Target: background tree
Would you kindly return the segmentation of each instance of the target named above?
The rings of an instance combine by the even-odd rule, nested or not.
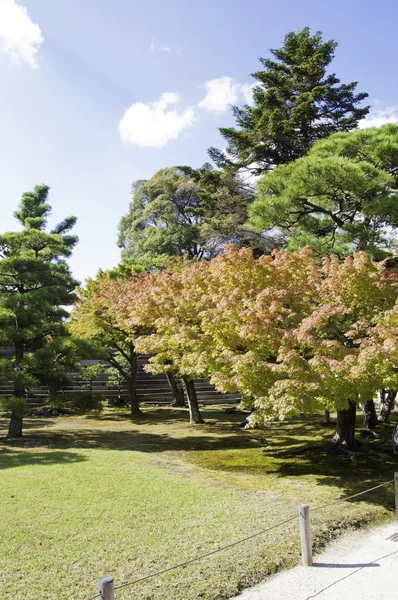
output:
[[[146,284],[148,276],[142,272],[142,267],[134,263],[123,263],[108,271],[100,272],[95,280],[88,280],[84,288],[78,289],[78,300],[73,311],[71,323],[71,332],[78,339],[88,341],[88,347],[84,349],[85,358],[98,358],[108,362],[112,370],[116,370],[127,385],[132,415],[137,415],[141,413],[136,393],[136,380],[138,368],[138,355],[135,345],[136,338],[152,332],[151,325],[145,317]],[[175,379],[175,375],[171,368],[166,374],[170,386],[173,406],[185,406],[183,391],[179,388]],[[134,316],[134,322],[128,321],[124,309],[126,305],[126,293],[131,299],[131,306],[128,315],[131,320]]]
[[[100,363],[95,363],[95,364],[80,366],[80,374],[81,378],[85,381],[84,387],[88,389],[90,393],[93,391],[93,385],[98,376],[102,374],[104,370],[104,365]]]
[[[25,390],[42,379],[43,373],[33,367],[34,360],[28,355],[38,351],[55,339],[67,335],[64,322],[68,314],[65,307],[73,303],[76,283],[72,277],[66,261],[77,241],[77,237],[69,233],[76,221],[76,217],[69,217],[54,227],[52,231],[46,233],[46,223],[52,207],[47,203],[49,187],[45,185],[37,185],[33,191],[24,193],[18,210],[14,213],[23,230],[16,232],[10,232],[0,235],[0,345],[14,347],[14,356],[11,363],[1,365],[14,382],[15,407],[12,411],[8,437],[21,437],[23,424],[21,407],[25,401]]]
[[[212,169],[209,163],[198,169],[185,166],[159,170],[149,181],[140,181],[133,184],[133,197],[128,214],[123,217],[119,226],[119,244],[122,248],[122,259],[142,266],[150,270],[165,264],[169,258],[183,255],[189,258],[210,258],[218,253],[229,243],[233,243],[239,247],[248,246],[253,248],[259,253],[269,252],[276,246],[281,245],[281,241],[268,233],[264,235],[248,224],[248,207],[254,198],[254,190],[237,175]]]
[[[204,216],[200,231],[202,244],[205,249],[206,255],[209,259],[222,252],[229,243],[237,247],[251,247],[257,255],[271,252],[276,247],[281,247],[284,242],[284,238],[269,232],[263,233],[258,231],[248,223],[248,209],[255,197],[255,191],[252,185],[236,173],[214,169],[208,163],[198,169],[193,169],[189,167],[179,167],[189,175],[198,187],[198,195],[204,208]]]
[[[117,388],[118,394],[117,404],[122,403],[122,388],[125,383],[125,379],[121,373],[114,367],[111,366],[106,369],[107,381],[108,386]],[[129,367],[126,361],[125,368]]]
[[[347,133],[338,133],[313,145],[307,156],[287,165],[282,165],[262,177],[258,184],[258,197],[250,208],[251,222],[261,229],[276,228],[286,232],[291,237],[288,248],[293,250],[310,244],[320,257],[335,252],[344,256],[358,250],[366,250],[373,258],[380,259],[388,255],[396,242],[395,232],[398,221],[398,125],[386,125],[378,129],[373,128]]]
[[[321,31],[312,35],[307,27],[300,31],[287,33],[282,48],[271,50],[272,58],[260,58],[264,69],[253,74],[257,82],[253,90],[253,106],[233,107],[233,112],[238,128],[219,128],[227,144],[226,152],[211,148],[209,154],[219,167],[232,170],[247,169],[258,175],[278,165],[293,161],[306,154],[313,143],[339,131],[349,131],[355,128],[360,120],[368,113],[369,107],[361,107],[361,103],[368,95],[364,93],[355,93],[357,82],[342,85],[334,73],[326,74],[338,43],[332,40],[323,42]]]
[[[200,225],[203,219],[203,210],[198,194],[198,187],[187,175],[177,168],[161,169],[148,181],[138,181],[132,185],[133,197],[128,214],[122,218],[119,228],[119,244],[123,249],[122,256],[139,262],[150,267],[161,263],[164,257],[177,256],[185,254],[190,258],[195,256],[202,257],[204,250],[200,243]]]

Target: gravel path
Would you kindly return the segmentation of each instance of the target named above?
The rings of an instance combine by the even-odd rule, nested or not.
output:
[[[321,600],[389,600],[398,599],[398,522],[366,531],[360,531],[348,533],[328,546],[327,550],[316,556],[313,567],[299,566],[271,577],[263,583],[242,593],[233,600],[308,600],[314,598]],[[387,539],[396,533],[396,541]]]

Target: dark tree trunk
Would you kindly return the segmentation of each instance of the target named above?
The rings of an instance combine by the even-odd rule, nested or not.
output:
[[[330,411],[326,409],[324,415],[324,423],[325,425],[329,425],[331,424]]]
[[[129,377],[127,381],[127,383],[129,398],[131,414],[133,416],[138,416],[142,414],[137,397],[135,385],[135,380],[134,380]]]
[[[358,446],[355,436],[356,408],[356,403],[351,401],[349,403],[349,408],[344,410],[338,410],[337,413],[336,434],[331,441],[331,446],[343,445],[350,450],[356,450]]]
[[[24,355],[24,345],[23,341],[15,343],[15,364],[16,378],[14,382],[14,397],[25,399],[25,390],[24,386],[20,380],[18,374],[22,367]],[[7,438],[18,438],[22,437],[23,418],[20,407],[13,409],[11,415]]]
[[[128,391],[131,410],[131,416],[138,416],[142,414],[140,409],[136,391],[137,365],[137,355],[134,348],[134,344],[131,344],[130,349],[129,365],[127,381]]]
[[[166,374],[171,391],[172,395],[172,401],[171,406],[176,407],[185,407],[184,392],[182,388],[178,387],[175,376],[173,372],[167,372]]]
[[[200,413],[196,392],[193,380],[183,376],[183,379],[187,395],[189,408],[190,420],[190,424],[203,424],[204,421]]]
[[[378,422],[375,405],[373,399],[367,402],[362,406],[363,412],[363,422],[364,428],[372,430],[377,426]]]
[[[18,438],[22,437],[23,418],[18,411],[12,410],[9,426],[7,437],[10,438]]]
[[[390,415],[395,405],[395,401],[397,390],[383,389],[381,393],[381,408],[380,412],[379,421],[383,423],[388,423],[390,419]]]

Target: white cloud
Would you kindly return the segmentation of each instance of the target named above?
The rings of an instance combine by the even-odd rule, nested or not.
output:
[[[40,29],[38,25],[33,23],[28,14],[27,10],[24,6],[17,4],[15,0],[0,0],[0,51],[11,56],[12,60],[18,63],[22,61],[27,63],[33,68],[37,68],[36,54],[40,45],[44,40]]]
[[[363,119],[359,122],[358,127],[361,129],[372,127],[379,127],[385,124],[389,123],[393,123],[398,124],[398,105],[394,105],[384,108],[376,108],[370,111],[370,113]]]
[[[207,92],[206,96],[199,102],[198,106],[201,108],[211,112],[223,112],[228,109],[229,105],[237,102],[239,91],[239,84],[234,81],[231,77],[221,77],[221,78],[210,80],[205,83],[205,85]]]
[[[220,113],[226,111],[230,105],[242,100],[246,103],[251,103],[252,99],[252,93],[253,85],[249,84],[240,84],[234,81],[234,79],[230,77],[221,77],[221,78],[210,80],[205,83],[205,87],[207,91],[206,96],[199,102],[198,106],[203,109],[211,112]]]
[[[178,94],[170,93],[163,93],[159,101],[147,104],[140,102],[135,103],[127,109],[119,124],[119,129],[122,142],[126,144],[134,144],[142,146],[161,148],[165,146],[169,141],[176,139],[183,130],[193,125],[195,118],[194,111],[190,108],[180,113],[175,109],[168,109],[168,106],[178,104],[180,101]]]

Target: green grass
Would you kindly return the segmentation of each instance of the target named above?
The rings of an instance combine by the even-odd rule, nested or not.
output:
[[[274,424],[263,430],[246,431],[236,427],[242,416],[225,414],[216,408],[203,411],[209,423],[203,426],[189,426],[185,410],[147,409],[144,417],[134,422],[126,414],[109,411],[98,417],[28,418],[23,440],[0,443],[0,597],[16,600],[75,600],[88,598],[96,593],[96,579],[105,574],[114,576],[116,585],[163,569],[244,537],[297,513],[299,503],[308,502],[313,507],[357,492],[392,478],[397,466],[394,456],[350,458],[344,455],[288,454],[295,447],[330,437],[332,430],[322,426],[319,419]],[[264,535],[196,563],[116,592],[116,600],[133,599],[210,600],[227,598],[278,569],[292,565],[299,560],[298,522],[294,521]],[[368,523],[374,524],[392,517],[394,499],[391,485],[354,500],[314,513],[312,519],[314,543],[318,547],[345,528]],[[5,435],[6,419],[0,419],[0,435]]]

